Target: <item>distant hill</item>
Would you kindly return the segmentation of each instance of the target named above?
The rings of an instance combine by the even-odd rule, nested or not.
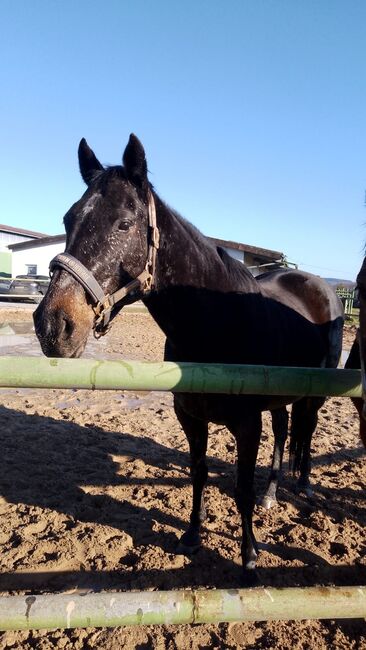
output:
[[[324,278],[331,286],[338,287],[338,286],[343,287],[347,289],[353,289],[356,287],[356,283],[348,280],[346,280],[335,278]]]

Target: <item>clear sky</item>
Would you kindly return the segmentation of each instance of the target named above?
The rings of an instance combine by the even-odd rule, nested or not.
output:
[[[328,277],[354,279],[361,263],[366,235],[365,221],[366,157],[366,2],[362,0],[78,0],[0,0],[0,147],[1,223],[53,234],[63,233],[62,216],[84,190],[77,167],[77,145],[84,136],[103,164],[119,164],[130,133],[134,132],[145,146],[151,180],[161,197],[208,235],[281,251],[303,269]]]

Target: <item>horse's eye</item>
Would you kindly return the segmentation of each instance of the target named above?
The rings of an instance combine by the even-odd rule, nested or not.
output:
[[[134,219],[133,218],[133,214],[127,209],[124,207],[119,209],[117,214],[117,218],[115,222],[114,228],[122,231],[126,231],[130,228],[133,223]]]
[[[118,229],[124,231],[128,230],[131,226],[133,224],[129,221],[125,220],[124,221],[120,221],[118,224]]]

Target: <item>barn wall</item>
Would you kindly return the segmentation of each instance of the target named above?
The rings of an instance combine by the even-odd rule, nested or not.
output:
[[[11,253],[7,251],[0,251],[0,277],[6,277],[10,278],[12,273],[12,262]]]
[[[58,243],[56,244],[45,245],[18,251],[13,251],[12,256],[12,275],[14,276],[27,274],[27,266],[28,264],[37,266],[37,274],[42,275],[48,275],[49,271],[49,263],[54,256],[65,250],[65,243]]]

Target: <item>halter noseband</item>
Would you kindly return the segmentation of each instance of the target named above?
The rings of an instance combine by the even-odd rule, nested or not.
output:
[[[159,231],[157,227],[155,203],[152,193],[149,190],[148,201],[149,243],[147,260],[143,271],[134,279],[129,282],[123,287],[111,294],[105,294],[102,288],[93,275],[78,259],[66,252],[56,255],[51,261],[49,266],[50,274],[56,268],[61,268],[71,274],[84,288],[94,302],[93,309],[95,316],[93,327],[94,335],[98,338],[107,333],[112,310],[117,303],[134,291],[139,290],[144,294],[149,292],[153,286],[156,262],[156,256],[159,245]]]

